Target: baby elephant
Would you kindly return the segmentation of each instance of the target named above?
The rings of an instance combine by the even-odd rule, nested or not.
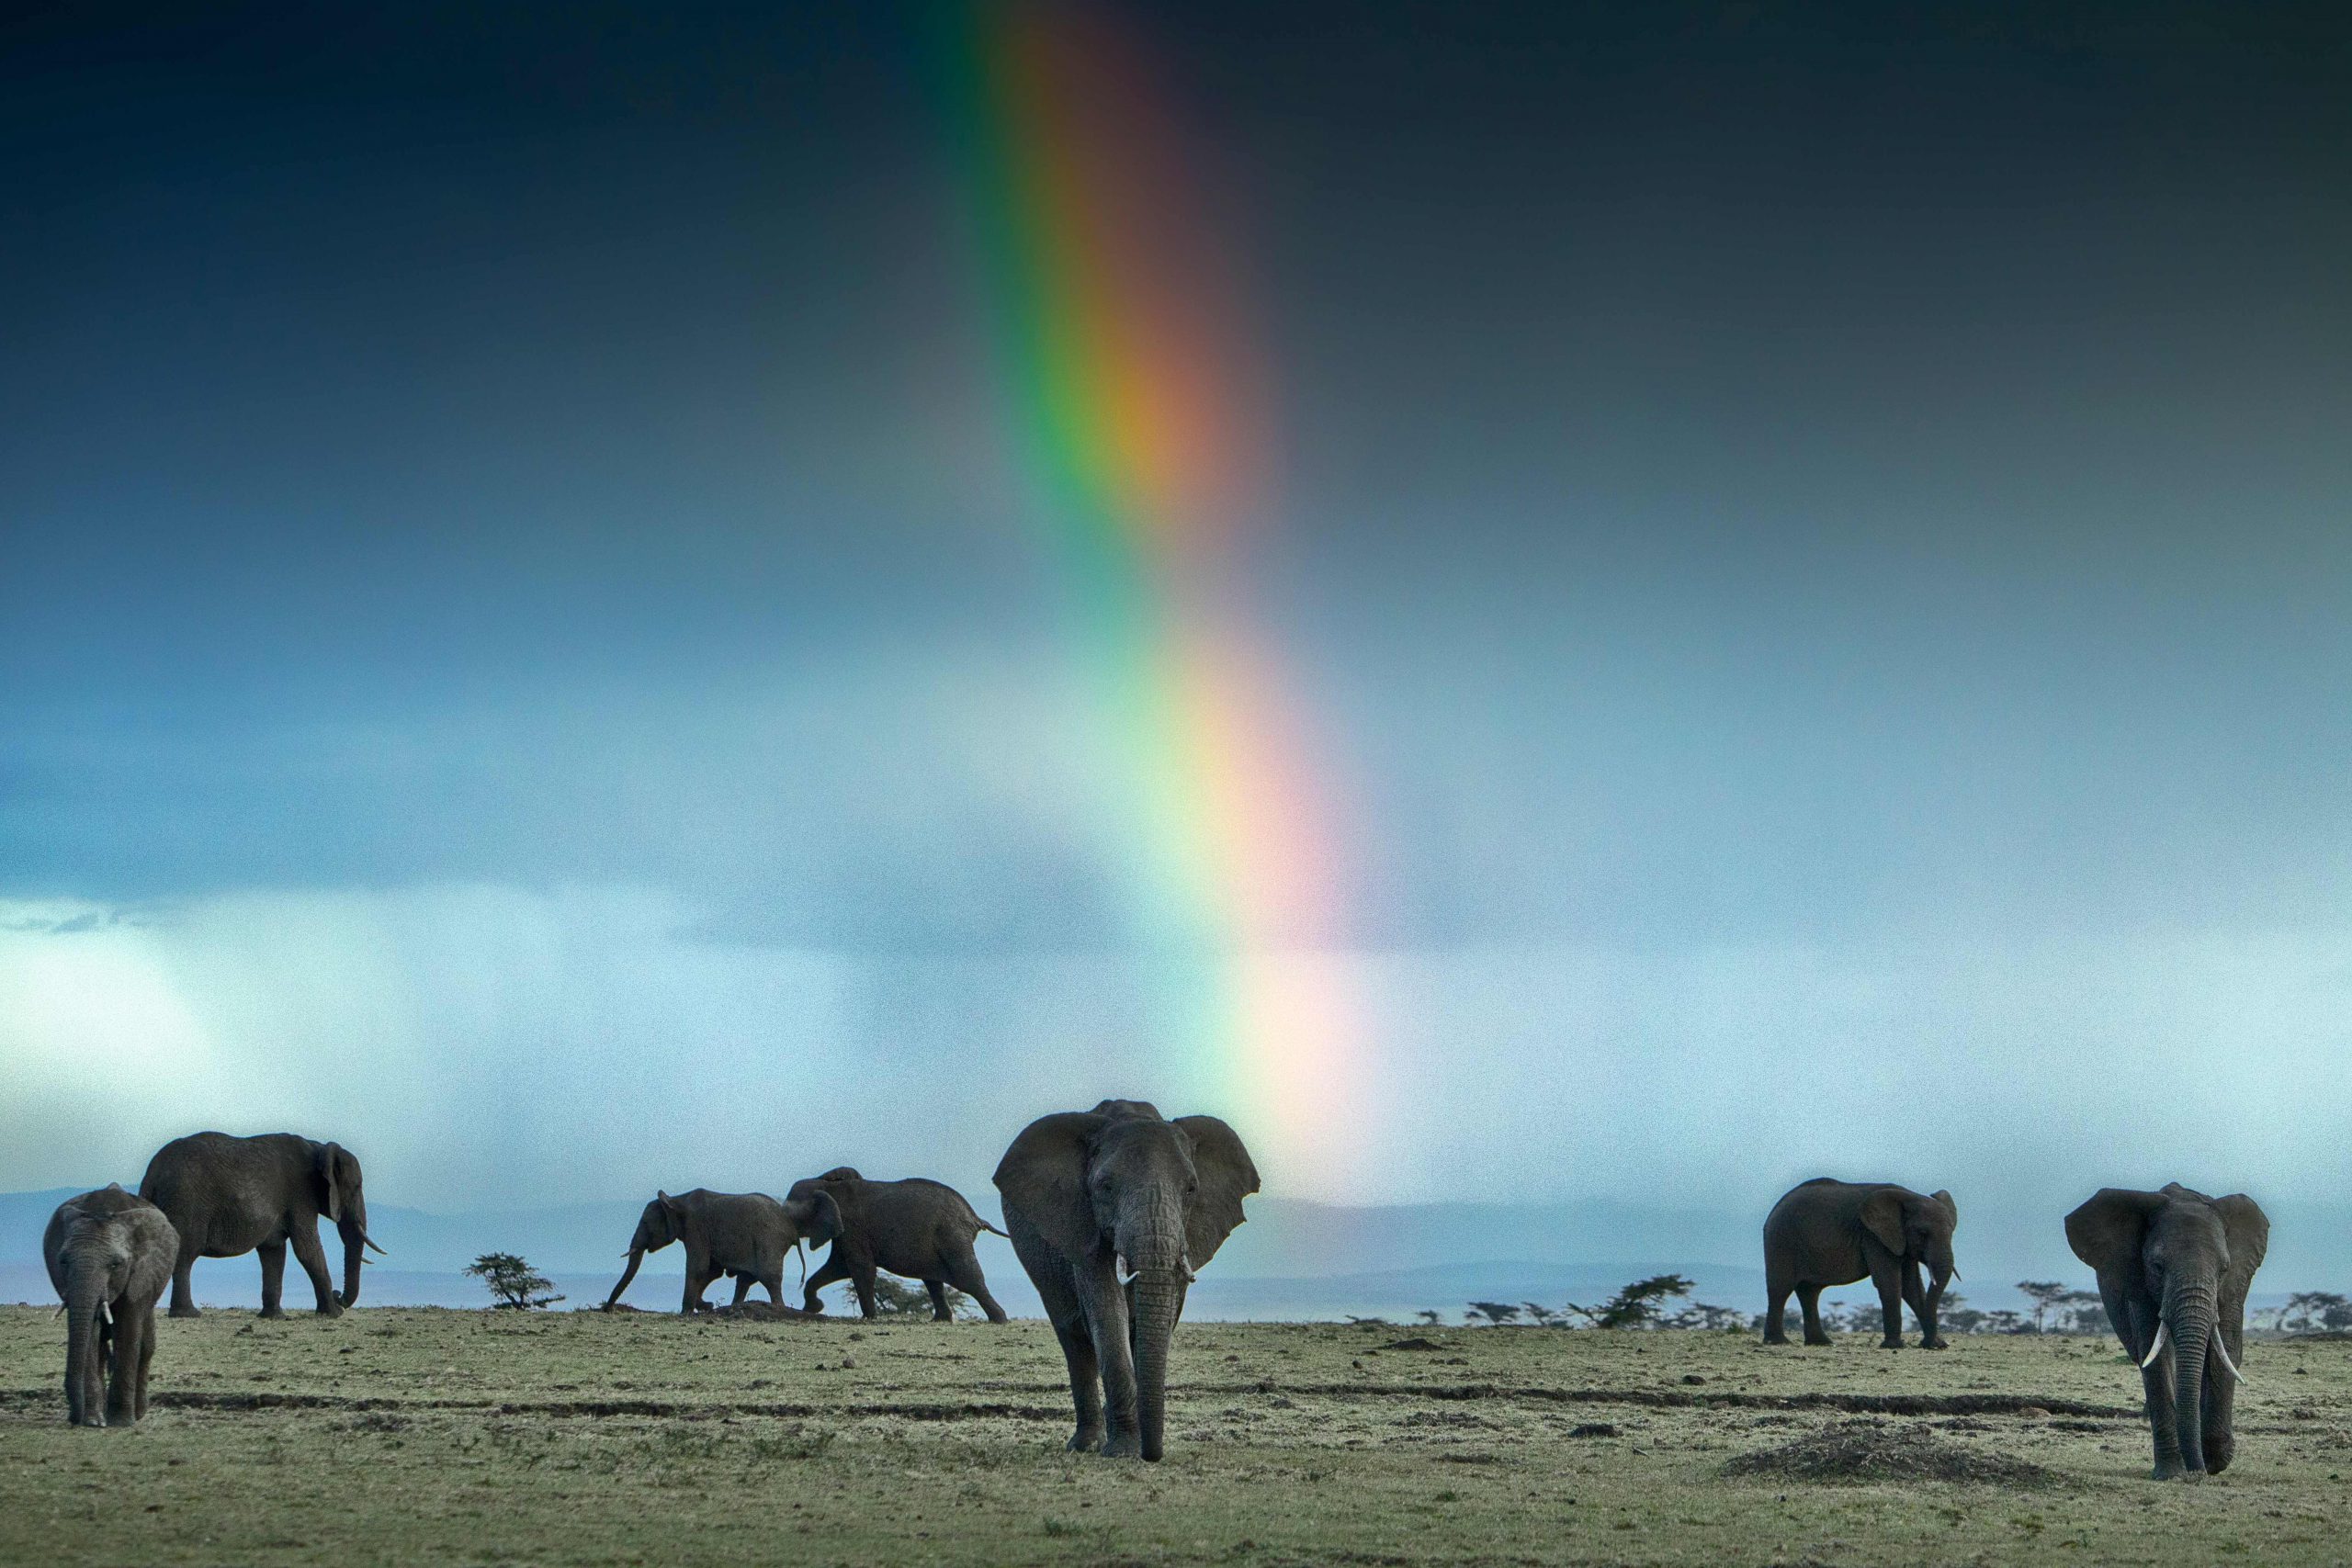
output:
[[[1906,1301],[1920,1322],[1922,1348],[1944,1348],[1936,1316],[1949,1280],[1957,1277],[1951,1244],[1957,1223],[1956,1204],[1947,1190],[1927,1195],[1892,1183],[1849,1183],[1825,1177],[1803,1183],[1784,1195],[1768,1216],[1763,1232],[1768,1296],[1765,1343],[1785,1344],[1784,1307],[1792,1290],[1802,1303],[1805,1344],[1828,1345],[1819,1319],[1818,1298],[1822,1288],[1871,1279],[1882,1301],[1884,1348],[1902,1348],[1902,1309]],[[1929,1277],[1923,1287],[1922,1265]]]
[[[734,1304],[741,1305],[754,1282],[764,1286],[772,1302],[780,1305],[784,1260],[799,1243],[820,1247],[841,1232],[841,1214],[828,1196],[780,1201],[764,1193],[718,1193],[697,1189],[674,1195],[662,1191],[645,1206],[627,1253],[628,1266],[605,1304],[613,1306],[636,1276],[645,1254],[678,1242],[684,1246],[686,1270],[682,1312],[689,1314],[709,1308],[703,1292],[718,1276],[732,1275],[736,1281]]]
[[[161,1209],[115,1185],[70,1199],[56,1209],[44,1234],[43,1251],[48,1272],[68,1314],[69,1333],[65,1382],[69,1420],[76,1426],[130,1426],[145,1415],[155,1303],[171,1280],[180,1239]]]

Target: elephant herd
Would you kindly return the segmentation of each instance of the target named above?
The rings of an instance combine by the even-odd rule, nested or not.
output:
[[[981,1230],[1008,1236],[1043,1300],[1068,1363],[1078,1422],[1069,1448],[1157,1460],[1162,1453],[1168,1349],[1191,1281],[1243,1218],[1242,1200],[1259,1190],[1258,1173],[1234,1129],[1211,1115],[1166,1119],[1148,1102],[1106,1100],[1090,1111],[1043,1116],[1016,1137],[994,1173],[1008,1225],[991,1225],[954,1189],[931,1179],[872,1180],[847,1166],[794,1183],[782,1201],[763,1193],[661,1192],[642,1211],[606,1306],[616,1304],[648,1252],[681,1243],[687,1262],[683,1312],[703,1311],[710,1284],[731,1276],[737,1305],[759,1284],[781,1305],[784,1258],[798,1245],[831,1247],[805,1285],[803,1311],[821,1313],[820,1288],[848,1279],[866,1316],[876,1315],[877,1270],[922,1280],[939,1320],[949,1318],[948,1288],[971,1295],[993,1323],[1007,1317],[989,1290],[973,1246]],[[278,1317],[288,1247],[311,1280],[322,1316],[356,1303],[368,1237],[360,1162],[344,1146],[286,1134],[241,1138],[209,1131],[170,1142],[153,1156],[136,1196],[118,1185],[67,1200],[50,1219],[43,1257],[69,1318],[66,1382],[69,1421],[81,1426],[129,1426],[144,1415],[155,1305],[169,1281],[172,1316],[197,1316],[189,1278],[195,1258],[260,1255],[264,1317]],[[317,1228],[323,1215],[344,1242],[344,1287],[335,1290]]]
[[[2175,1182],[2157,1191],[2104,1188],[2064,1217],[2069,1248],[2096,1273],[2103,1306],[2118,1339],[2141,1368],[2157,1480],[2220,1473],[2234,1457],[2233,1403],[2243,1353],[2244,1316],[2251,1282],[2267,1252],[2269,1221],[2256,1203],[2242,1193],[2215,1199]],[[1824,1178],[1804,1183],[1784,1195],[1769,1214],[1763,1230],[1768,1298],[1764,1342],[1785,1344],[1784,1307],[1792,1292],[1803,1306],[1805,1344],[1826,1345],[1816,1305],[1822,1288],[1871,1279],[1881,1299],[1884,1348],[1902,1347],[1902,1309],[1907,1303],[1919,1322],[1923,1348],[1944,1348],[1936,1314],[1949,1280],[1958,1277],[1951,1248],[1958,1211],[1948,1190],[1926,1194],[1889,1183],[1854,1184]]]
[[[1260,1177],[1238,1134],[1216,1116],[1165,1118],[1148,1102],[1107,1100],[1088,1111],[1047,1114],[1020,1132],[994,1171],[1006,1227],[992,1226],[955,1189],[929,1179],[871,1180],[847,1166],[794,1183],[782,1201],[763,1193],[660,1192],[642,1211],[607,1306],[616,1303],[649,1252],[682,1243],[687,1263],[683,1312],[704,1310],[709,1284],[731,1276],[739,1305],[756,1283],[781,1305],[784,1258],[799,1245],[831,1248],[804,1285],[803,1311],[822,1312],[821,1287],[848,1279],[866,1316],[875,1315],[877,1270],[922,1280],[942,1321],[950,1287],[972,1296],[992,1323],[1004,1321],[973,1249],[979,1231],[1007,1235],[1040,1297],[1065,1356],[1077,1422],[1069,1449],[1157,1461],[1163,1452],[1168,1351],[1192,1281],[1238,1224]],[[172,1316],[196,1315],[188,1276],[197,1257],[260,1256],[264,1316],[279,1317],[286,1253],[290,1246],[329,1317],[356,1302],[368,1236],[360,1162],[344,1146],[284,1134],[244,1138],[207,1132],[172,1141],[155,1154],[135,1195],[116,1185],[66,1201],[49,1221],[43,1256],[69,1318],[66,1390],[71,1422],[125,1427],[144,1415],[155,1305],[169,1282]],[[2105,1188],[2065,1216],[2068,1245],[2095,1272],[2109,1323],[2142,1371],[2158,1479],[2220,1472],[2234,1457],[2233,1412],[2248,1289],[2267,1248],[2268,1219],[2243,1194],[2214,1199],[2175,1183],[2157,1192]],[[1791,1190],[1764,1223],[1768,1345],[1786,1344],[1785,1303],[1797,1296],[1807,1345],[1828,1345],[1817,1307],[1821,1290],[1870,1279],[1881,1298],[1884,1348],[1900,1348],[1905,1305],[1917,1317],[1923,1348],[1944,1348],[1937,1312],[1955,1268],[1956,1203],[1950,1193],[1819,1178]],[[335,1290],[316,1226],[323,1215],[344,1244],[344,1287]]]

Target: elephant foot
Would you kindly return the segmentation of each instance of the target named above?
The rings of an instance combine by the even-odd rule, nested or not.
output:
[[[1942,1350],[1950,1348],[1948,1341],[1939,1337],[1921,1340],[1919,1348],[1925,1349]]]
[[[281,1306],[268,1305],[263,1308],[258,1314],[259,1318],[266,1320],[283,1319],[286,1315]]]
[[[1143,1456],[1139,1433],[1121,1432],[1107,1438],[1101,1451],[1105,1458],[1123,1459],[1139,1459]]]
[[[1769,1346],[1785,1346],[1790,1342],[1785,1335],[1767,1332],[1763,1337],[1762,1343]]]
[[[1081,1427],[1070,1438],[1066,1445],[1066,1451],[1076,1453],[1089,1453],[1097,1451],[1102,1447],[1102,1430]]]
[[[1883,1338],[1880,1348],[1883,1349],[1899,1350],[1905,1348],[1904,1340],[1899,1337],[1889,1337]]]
[[[2151,1471],[2149,1479],[2159,1482],[2180,1480],[2188,1473],[2183,1467],[2177,1462],[2169,1464],[2159,1463]]]
[[[341,1316],[345,1309],[341,1303],[331,1300],[319,1305],[317,1309],[317,1316],[323,1318],[334,1318]]]
[[[1803,1342],[1805,1346],[1822,1348],[1831,1347],[1833,1342],[1826,1334],[1818,1337],[1807,1335]]]
[[[168,1309],[166,1315],[172,1318],[196,1318],[202,1315],[198,1308],[191,1303],[175,1303]]]

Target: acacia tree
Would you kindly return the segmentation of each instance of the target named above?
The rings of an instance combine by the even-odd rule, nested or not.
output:
[[[1521,1315],[1522,1309],[1520,1305],[1507,1303],[1485,1302],[1473,1302],[1468,1304],[1466,1316],[1473,1320],[1483,1317],[1492,1325],[1499,1326],[1511,1323]]]
[[[1689,1294],[1694,1282],[1676,1273],[1651,1277],[1628,1284],[1599,1307],[1589,1308],[1569,1302],[1566,1309],[1597,1328],[1645,1328],[1654,1326],[1662,1319],[1662,1303]]]
[[[519,1255],[495,1253],[481,1255],[462,1272],[481,1279],[495,1299],[493,1306],[499,1309],[526,1310],[543,1308],[566,1299],[562,1294],[550,1293],[553,1281],[537,1271]]]

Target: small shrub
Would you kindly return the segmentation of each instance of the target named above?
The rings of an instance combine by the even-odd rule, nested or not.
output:
[[[562,1294],[550,1293],[553,1281],[538,1273],[519,1255],[493,1253],[481,1255],[462,1272],[481,1279],[495,1299],[494,1308],[524,1310],[543,1308],[566,1299]]]

